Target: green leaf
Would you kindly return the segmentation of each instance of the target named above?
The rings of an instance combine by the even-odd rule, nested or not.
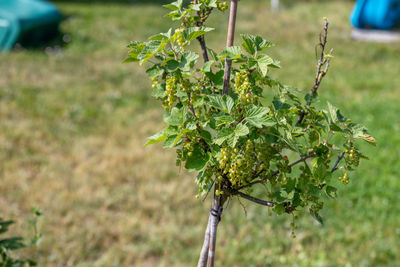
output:
[[[194,65],[199,57],[199,55],[193,52],[186,52],[182,55],[181,60],[181,61],[179,64],[179,68],[184,71],[189,71]]]
[[[214,63],[216,61],[211,60],[207,62],[206,62],[201,69],[202,72],[209,72],[211,71],[211,67]]]
[[[184,39],[187,41],[191,41],[195,39],[200,36],[204,35],[204,34],[213,30],[214,30],[213,28],[203,27],[193,27],[189,28],[186,28],[183,32]]]
[[[242,53],[241,50],[240,46],[231,46],[226,48],[218,55],[220,58],[235,59],[240,58]]]
[[[327,186],[325,190],[326,190],[326,194],[330,197],[334,199],[338,198],[337,197],[337,188],[336,188],[332,186]]]
[[[162,50],[165,46],[167,42],[165,41],[154,40],[149,42],[148,42],[141,52],[139,53],[138,58],[139,60],[140,58],[140,63],[141,65],[148,61],[148,60],[158,52]]]
[[[227,115],[219,114],[217,115],[215,115],[214,118],[216,122],[216,126],[218,127],[222,125],[228,124],[228,125],[234,122],[234,120],[231,116]]]
[[[319,213],[314,212],[310,211],[310,213],[314,219],[322,225],[324,224],[323,218],[321,217]]]
[[[214,74],[211,72],[206,72],[206,76],[211,80],[216,88],[222,89],[224,81],[223,82],[224,74],[224,70],[221,70]]]
[[[155,78],[163,74],[164,72],[164,71],[159,65],[155,65],[150,68],[146,70],[146,72],[150,78]]]
[[[148,140],[145,144],[145,145],[149,145],[164,141],[164,140],[168,139],[167,138],[164,133],[164,130],[163,130],[158,133],[148,138]]]
[[[154,89],[153,88],[152,95],[153,97],[158,98],[162,98],[166,96],[165,94],[165,90],[159,85]]]
[[[182,8],[183,0],[178,0],[169,4],[163,5],[163,7],[173,10],[180,10]]]
[[[210,105],[226,113],[230,113],[234,105],[234,101],[230,96],[226,95],[220,96],[222,95],[212,95],[208,96],[209,100],[209,105]]]
[[[328,102],[328,107],[331,119],[333,120],[331,121],[335,123],[340,122],[346,122],[347,120],[340,112],[340,110],[332,105],[332,104]]]
[[[259,72],[264,76],[266,76],[268,72],[268,67],[274,62],[273,59],[266,55],[259,55],[257,58],[257,64]]]
[[[270,111],[268,107],[260,107],[253,105],[249,105],[246,109],[246,118],[245,118],[248,123],[258,128],[262,128],[264,126],[272,126],[276,124],[268,115],[269,111]]]
[[[188,157],[185,166],[185,168],[189,170],[190,171],[199,171],[203,169],[207,164],[210,159],[210,155],[209,153],[205,153],[201,147],[197,145],[195,145],[194,150],[192,153],[192,155]]]
[[[206,142],[211,144],[212,142],[212,137],[211,133],[205,130],[200,130],[200,135]]]
[[[168,126],[168,127],[164,129],[164,134],[168,137],[172,135],[178,135],[180,132],[179,128],[176,126]]]
[[[129,57],[125,59],[121,62],[124,63],[138,62],[140,60],[135,57]]]
[[[184,16],[186,12],[180,12],[179,10],[175,10],[165,15],[164,17],[168,17],[172,19],[173,21],[178,20],[179,20]]]
[[[286,110],[290,109],[291,105],[286,103],[284,103],[279,100],[273,100],[273,103],[275,110]]]
[[[149,39],[152,40],[166,41],[170,40],[172,32],[172,31],[171,27],[167,33],[159,33],[150,37]]]
[[[230,128],[224,128],[219,131],[218,132],[216,137],[213,141],[214,143],[218,145],[222,145],[227,139],[234,136],[234,131]]]
[[[376,146],[376,142],[375,138],[370,135],[369,136],[367,129],[363,126],[355,123],[351,123],[347,125],[352,133],[352,137],[356,139],[362,139],[372,145]]]
[[[244,42],[243,41],[242,45],[249,54],[254,55],[255,55],[256,52],[264,50],[273,46],[275,45],[259,36],[256,36],[248,34],[242,34],[241,36]]]
[[[181,137],[181,134],[176,134],[178,135],[172,135],[168,136],[163,145],[163,148],[170,148],[174,147],[177,144]]]
[[[238,124],[234,131],[230,128],[224,128],[218,132],[217,136],[214,140],[214,143],[218,145],[222,145],[227,140],[227,144],[232,148],[236,146],[237,142],[241,136],[245,136],[249,134],[249,130],[247,126],[243,124]]]
[[[144,42],[136,41],[129,43],[128,47],[130,50],[128,56],[128,58],[123,61],[123,63],[136,62],[140,61],[139,56],[139,55],[146,46],[146,43]]]
[[[180,63],[177,61],[173,59],[171,59],[166,62],[165,66],[168,71],[173,72],[177,70],[179,66]]]
[[[184,108],[179,109],[175,107],[173,108],[172,109],[170,115],[166,118],[166,122],[170,125],[174,126],[178,126],[182,125],[185,121],[185,118],[186,116]]]
[[[241,123],[237,125],[234,132],[237,137],[245,136],[249,134],[249,130],[247,126]]]

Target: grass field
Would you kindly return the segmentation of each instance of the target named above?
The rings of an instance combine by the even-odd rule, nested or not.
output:
[[[174,163],[174,152],[162,150],[160,146],[144,147],[146,138],[162,128],[161,108],[150,96],[150,84],[145,78],[143,69],[135,64],[120,64],[127,51],[125,45],[132,40],[141,40],[168,27],[168,20],[159,18],[166,11],[157,4],[163,1],[114,1],[60,1],[56,1],[66,18],[61,30],[72,39],[60,49],[45,49],[23,50],[0,55],[0,217],[20,219],[14,233],[25,236],[29,235],[24,218],[28,218],[31,206],[40,206],[44,213],[41,225],[44,235],[40,248],[24,250],[23,254],[36,257],[40,266],[195,266],[208,214],[209,200],[202,202],[194,198],[196,188],[193,175],[177,169]],[[338,201],[328,200],[323,215],[326,221],[324,226],[319,225],[307,215],[301,216],[296,240],[290,237],[290,217],[269,217],[266,208],[246,204],[247,217],[236,199],[227,207],[220,226],[216,266],[400,266],[400,178],[400,104],[400,44],[361,43],[351,40],[348,19],[353,1],[286,1],[279,14],[271,14],[268,9],[268,1],[248,0],[240,2],[237,33],[248,32],[260,34],[278,45],[269,53],[281,61],[282,69],[274,71],[272,75],[302,90],[308,90],[313,81],[315,64],[315,47],[324,15],[331,21],[330,46],[335,48],[335,55],[330,72],[321,89],[322,102],[328,100],[341,108],[344,114],[367,126],[378,141],[377,148],[364,147],[371,160],[363,162],[347,187],[342,186]],[[222,51],[225,38],[224,26],[210,34],[209,45]],[[226,26],[227,17],[213,18],[212,25]]]

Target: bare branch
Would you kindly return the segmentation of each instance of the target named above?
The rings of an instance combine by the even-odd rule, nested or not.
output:
[[[339,156],[338,154],[338,158],[333,167],[331,170],[331,174],[332,173],[338,169],[338,166],[341,160],[344,158],[345,152],[342,152]]]
[[[204,62],[208,62],[209,60],[207,48],[205,38],[204,36],[201,36],[197,37],[197,39],[199,42],[202,50],[202,54]],[[197,24],[197,26],[201,27],[202,25],[203,27],[204,21],[198,21]],[[200,11],[198,11],[197,14],[200,17],[202,17]],[[194,3],[197,4],[198,2],[198,0],[195,0]],[[209,11],[206,17],[212,12],[210,11]]]
[[[328,56],[325,54],[326,44],[327,46],[328,29],[329,25],[328,21],[325,21],[323,32],[323,33],[320,34],[320,42],[318,45],[321,49],[321,51],[317,66],[317,70],[315,79],[314,84],[311,90],[311,95],[314,96],[317,92],[320,85],[323,79],[328,72],[329,67],[331,58],[333,53],[333,49],[331,49]],[[307,110],[302,110],[300,113],[299,118],[295,125],[297,126],[301,124],[307,114]],[[312,98],[311,98],[306,102],[306,107],[310,106],[312,102]]]
[[[273,207],[274,205],[274,203],[269,201],[262,200],[246,194],[237,190],[233,189],[229,189],[229,192],[233,195],[237,195],[243,198],[258,204],[270,207]]]
[[[199,41],[202,51],[202,53],[203,59],[205,63],[209,61],[209,60],[205,38],[204,36],[201,36],[196,39]]]

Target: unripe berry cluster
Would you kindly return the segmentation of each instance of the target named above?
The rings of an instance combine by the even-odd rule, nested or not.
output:
[[[158,79],[156,78],[152,78],[152,89],[156,89],[159,84]]]
[[[217,1],[217,8],[222,12],[226,11],[228,9],[228,5],[227,2],[223,1]]]
[[[251,90],[251,84],[250,84],[248,75],[247,71],[241,71],[236,73],[234,86],[236,92],[239,96],[240,99],[243,104],[250,104],[254,103],[258,100],[258,96],[254,95]]]
[[[338,178],[338,180],[344,184],[345,185],[349,184],[350,180],[349,179],[348,173],[345,173],[344,175]]]
[[[183,50],[183,47],[188,44],[187,43],[185,40],[183,33],[184,28],[181,27],[181,28],[176,29],[175,32],[176,41],[181,50]]]
[[[346,163],[349,167],[352,166],[358,167],[360,162],[360,153],[353,147],[351,147],[348,151],[346,148],[345,152],[349,154],[348,155],[345,159],[346,159]]]
[[[171,109],[173,107],[174,103],[177,99],[176,97],[177,89],[177,80],[175,76],[169,76],[166,80],[166,91],[165,89],[166,98],[164,101],[164,107]]]

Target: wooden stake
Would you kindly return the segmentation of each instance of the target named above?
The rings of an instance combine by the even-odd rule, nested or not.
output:
[[[229,19],[228,30],[227,41],[227,45],[225,46],[229,47],[233,46],[235,30],[236,20],[238,1],[240,0],[232,0],[231,3],[230,14]],[[223,90],[223,94],[229,94],[229,90],[231,71],[232,60],[228,59],[227,58],[225,62],[224,81]]]

